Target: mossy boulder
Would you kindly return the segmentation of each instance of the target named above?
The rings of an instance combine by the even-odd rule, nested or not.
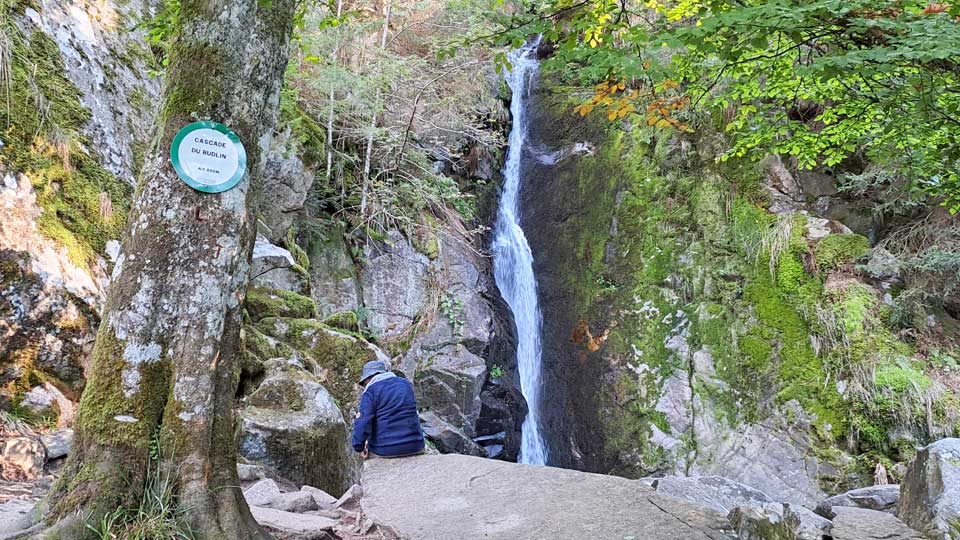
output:
[[[336,400],[348,411],[356,403],[357,384],[363,366],[367,361],[387,358],[378,349],[360,338],[337,331],[316,320],[279,317],[263,318],[256,326],[261,332],[282,342],[286,345],[300,352],[314,363],[317,374]]]
[[[250,287],[247,292],[245,307],[252,321],[256,322],[264,318],[271,317],[312,318],[316,315],[316,305],[311,298],[286,290],[270,288]]]
[[[333,314],[323,320],[324,324],[330,327],[352,333],[358,333],[361,331],[360,326],[359,319],[355,311],[341,311]]]
[[[240,417],[239,453],[246,459],[263,465],[298,485],[310,485],[331,493],[341,493],[357,480],[354,459],[347,445],[347,425],[334,399],[313,375],[280,358],[266,362],[267,376],[259,386],[249,397]]]

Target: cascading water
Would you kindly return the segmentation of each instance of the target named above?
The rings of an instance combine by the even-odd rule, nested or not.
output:
[[[542,361],[542,322],[531,250],[520,224],[519,215],[519,194],[521,183],[521,164],[527,136],[526,115],[526,104],[538,67],[536,52],[539,42],[538,38],[511,53],[509,57],[513,69],[505,76],[512,91],[511,111],[513,123],[509,138],[509,149],[503,172],[504,178],[493,245],[495,280],[514,317],[518,338],[517,361],[521,382],[521,391],[528,405],[528,413],[523,423],[519,462],[545,466],[550,455],[542,435],[539,420]]]

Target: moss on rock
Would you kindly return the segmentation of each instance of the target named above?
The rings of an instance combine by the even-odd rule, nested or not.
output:
[[[868,239],[862,235],[854,234],[833,234],[823,238],[815,245],[814,250],[817,265],[821,272],[835,270],[852,263],[866,254],[870,248]]]
[[[263,319],[256,326],[260,331],[281,341],[304,354],[315,362],[324,385],[343,407],[355,402],[358,381],[364,363],[377,358],[376,352],[364,340],[337,331],[315,320],[277,317]]]
[[[25,35],[7,14],[0,14],[0,20],[13,45],[11,70],[12,82],[7,100],[11,107],[0,107],[0,137],[5,142],[0,151],[0,160],[8,169],[25,174],[30,180],[37,194],[37,202],[43,211],[38,220],[39,231],[67,248],[69,256],[77,265],[93,264],[103,251],[108,240],[120,237],[124,228],[133,190],[101,166],[98,155],[82,132],[91,114],[80,102],[81,92],[68,78],[57,44],[41,30]]]
[[[311,298],[292,292],[279,289],[256,287],[250,287],[247,292],[245,303],[245,307],[253,322],[269,317],[313,318],[317,312],[315,303]]]
[[[329,327],[345,331],[354,334],[359,333],[361,330],[358,316],[355,311],[344,311],[335,313],[324,319],[323,323]]]

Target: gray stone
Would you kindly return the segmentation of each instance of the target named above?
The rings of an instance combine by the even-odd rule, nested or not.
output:
[[[731,510],[728,516],[730,523],[740,540],[796,540],[796,529],[800,526],[796,517],[788,518],[773,510],[749,506],[737,506]]]
[[[458,455],[416,456],[397,460],[368,460],[364,467],[362,508],[372,520],[391,526],[401,537],[422,540],[459,540],[463,539],[512,540],[531,539],[574,540],[597,539],[718,540],[732,538],[726,516],[682,501],[660,496],[642,483],[618,477],[592,474],[558,468],[530,466]]]
[[[673,476],[655,479],[652,485],[656,490],[658,494],[684,499],[697,505],[712,509],[721,513],[727,514],[735,508],[740,506],[759,507],[770,504],[775,504],[774,500],[764,493],[741,483],[717,476],[689,477],[682,477]]]
[[[277,540],[337,540],[333,533],[333,529],[336,524],[335,520],[325,517],[292,513],[274,509],[252,506],[251,513],[256,521],[274,535]]]
[[[37,220],[42,212],[36,201],[36,194],[28,178],[21,174],[16,189],[0,189],[0,264],[5,285],[0,292],[0,328],[4,329],[0,344],[0,358],[7,359],[20,357],[28,361],[0,363],[0,407],[8,407],[17,396],[13,396],[11,381],[25,379],[28,367],[36,369],[68,390],[78,393],[83,388],[84,367],[88,362],[98,320],[97,313],[104,302],[107,279],[104,269],[96,265],[80,267],[76,265],[62,246],[44,236],[38,227]],[[57,400],[43,398],[36,408],[46,414]],[[64,404],[65,420],[69,420],[72,405]]]
[[[486,455],[482,448],[463,432],[445,421],[433,412],[428,411],[420,414],[424,435],[433,442],[441,453],[454,453],[475,456],[482,456]]]
[[[872,277],[887,282],[895,282],[900,278],[902,262],[889,251],[881,247],[876,247],[871,250],[869,261],[863,267],[866,272]]]
[[[802,206],[804,195],[801,187],[778,155],[769,155],[765,159],[763,164],[766,170],[766,181],[762,183],[770,195],[772,202],[770,208],[773,213],[784,213],[796,211]]]
[[[57,388],[48,381],[26,392],[20,405],[26,408],[36,415],[41,416],[56,416],[58,426],[66,427],[72,425],[75,417],[75,405]]]
[[[155,124],[154,120],[160,100],[162,77],[149,77],[150,67],[145,63],[150,53],[144,49],[146,28],[124,22],[137,21],[152,10],[153,0],[129,0],[131,1],[81,5],[71,2],[39,2],[39,13],[25,21],[24,35],[30,35],[34,25],[54,40],[59,48],[67,76],[80,91],[80,102],[91,114],[82,131],[90,140],[89,149],[97,153],[102,166],[132,187],[135,183],[137,142],[144,144],[149,141]]]
[[[317,503],[312,494],[304,491],[298,491],[296,492],[282,493],[275,497],[264,506],[287,512],[300,513],[316,510],[318,507]]]
[[[311,495],[319,507],[330,507],[337,503],[338,499],[324,491],[307,485],[302,486],[300,491]]]
[[[420,358],[413,378],[418,405],[424,411],[431,411],[448,423],[461,430],[468,436],[475,436],[475,425],[481,410],[480,394],[487,374],[485,361],[472,353],[461,345],[452,345]]]
[[[0,539],[4,539],[29,528],[33,525],[35,510],[35,506],[34,502],[23,499],[11,499],[4,502],[0,503]]]
[[[427,304],[429,285],[429,259],[414,248],[412,244],[397,231],[389,231],[386,242],[369,241],[365,248],[366,263],[362,269],[360,279],[364,305],[367,310],[367,324],[371,331],[380,338],[396,337],[407,332],[417,316]]]
[[[243,491],[244,497],[249,505],[254,506],[268,506],[275,499],[282,494],[276,482],[270,479],[261,479]]]
[[[855,507],[887,512],[896,514],[897,506],[900,496],[900,486],[895,484],[888,484],[861,488],[852,490],[830,497],[817,505],[816,512],[830,520],[834,517],[833,507]]]
[[[831,532],[832,540],[924,540],[924,536],[909,527],[894,516],[889,513],[866,509],[847,507],[834,507],[835,515]]]
[[[816,241],[832,234],[852,234],[853,231],[840,222],[811,216],[807,218],[806,232],[806,236],[809,240]]]
[[[241,482],[253,482],[265,478],[266,474],[264,469],[261,465],[237,463],[238,476]]]
[[[324,318],[339,312],[348,311],[356,311],[360,306],[360,291],[355,266],[345,242],[342,230],[334,228],[310,237],[306,248],[310,264],[309,272],[311,284],[311,295],[317,305],[320,317]]]
[[[255,277],[249,282],[254,286],[289,291],[306,296],[310,296],[310,290],[309,275],[299,267],[292,267],[288,268],[280,268],[274,269],[262,274],[251,274]]]
[[[897,516],[908,525],[934,538],[946,540],[960,540],[960,438],[947,438],[935,442],[920,450],[908,467],[907,472],[901,483],[901,494]]]
[[[12,437],[0,442],[0,469],[6,478],[11,479],[17,478],[22,479],[33,479],[43,475],[46,458],[46,450],[41,442],[37,439],[29,437]]]
[[[281,476],[299,485],[310,484],[332,492],[342,490],[352,482],[352,460],[348,453],[346,424],[340,411],[329,392],[310,374],[281,360],[268,362],[268,376],[248,398],[248,404],[241,413],[242,426],[239,441],[240,454],[249,461],[261,464],[275,471]]]
[[[796,529],[796,540],[822,540],[829,537],[832,526],[831,522],[823,517],[804,507],[794,505],[784,504],[784,519],[793,520],[799,523]]]
[[[689,468],[692,475],[717,475],[737,481],[769,494],[776,494],[778,501],[813,508],[827,496],[818,485],[818,477],[830,471],[815,458],[809,437],[811,417],[793,401],[782,404],[781,410],[759,423],[739,426],[734,430],[717,421],[711,403],[695,395],[694,404],[699,406],[694,425],[694,432],[698,450],[696,462]]]
[[[357,510],[360,506],[361,500],[363,496],[363,488],[357,484],[353,484],[334,504],[334,508],[350,511]]]
[[[48,461],[65,457],[69,454],[72,444],[74,433],[73,429],[62,429],[40,435],[41,442],[45,448]]]
[[[257,235],[252,256],[251,269],[251,276],[279,268],[287,268],[294,265],[296,262],[292,254],[289,250],[273,244],[269,239],[261,235]]]
[[[837,195],[836,180],[833,176],[812,170],[799,170],[797,173],[797,180],[801,187],[805,196],[812,198]]]
[[[291,137],[291,129],[288,125],[285,131],[274,135],[268,157],[264,165],[262,198],[259,202],[259,218],[266,237],[275,242],[284,239],[298,212],[302,210],[311,185],[314,181],[315,171],[308,168],[300,158],[301,146],[295,137]]]
[[[296,262],[292,254],[287,249],[271,244],[266,237],[258,235],[255,243],[250,272],[250,282],[253,286],[290,291],[309,296],[310,290],[309,274],[304,270],[295,266]]]

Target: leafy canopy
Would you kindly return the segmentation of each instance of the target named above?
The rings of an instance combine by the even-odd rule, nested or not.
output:
[[[699,112],[721,115],[733,146],[721,159],[737,156],[758,159],[769,152],[793,156],[801,168],[836,165],[855,154],[906,176],[917,194],[930,195],[957,212],[960,208],[960,113],[960,6],[912,0],[519,0],[506,9],[502,0],[491,13],[501,31],[483,37],[497,43],[518,46],[530,34],[539,33],[556,51],[546,65],[583,84],[597,84],[597,96],[577,108],[581,115],[600,108],[612,119],[645,111],[648,123],[690,129],[673,116],[682,110],[688,118]],[[631,102],[644,96],[657,105],[635,108]]]

